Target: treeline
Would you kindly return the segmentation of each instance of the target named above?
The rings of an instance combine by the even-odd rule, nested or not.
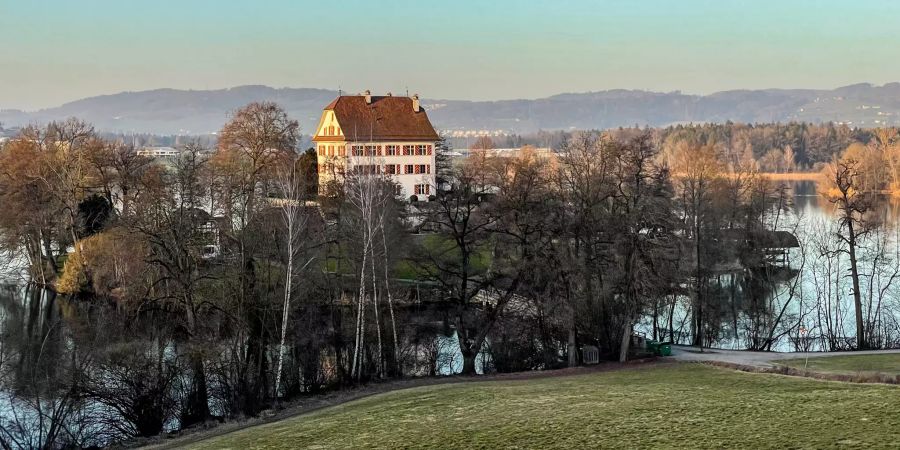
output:
[[[446,145],[439,148],[438,189],[432,201],[411,204],[395,198],[394,182],[385,174],[352,174],[318,187],[314,154],[298,152],[298,124],[273,103],[253,103],[237,111],[221,131],[215,149],[188,142],[178,159],[163,162],[142,157],[126,142],[102,139],[88,124],[75,120],[28,128],[0,149],[0,231],[3,251],[26,260],[30,279],[26,306],[11,310],[0,373],[14,419],[0,424],[0,440],[10,446],[82,446],[188,428],[211,420],[254,416],[284,400],[374,379],[422,375],[546,369],[580,364],[580,347],[593,344],[608,359],[624,360],[638,349],[631,348],[633,329],[645,316],[652,320],[651,338],[710,345],[726,334],[722,319],[740,314],[755,318],[746,332],[752,348],[767,349],[782,336],[786,316],[773,317],[768,297],[777,284],[765,241],[779,228],[788,205],[785,192],[750,169],[729,170],[716,143],[697,139],[669,151],[653,131],[572,133],[559,156],[525,152],[508,159],[476,151],[463,162],[450,164]],[[676,310],[687,311],[688,323],[678,323]]]
[[[830,162],[834,156],[839,155],[853,143],[868,144],[875,138],[874,130],[857,128],[835,123],[814,124],[802,122],[752,124],[728,122],[717,123],[677,125],[664,128],[647,129],[660,144],[662,154],[674,154],[679,146],[694,147],[704,145],[714,146],[720,151],[723,162],[732,166],[753,164],[764,172],[819,171],[822,165]],[[552,132],[540,132],[529,135],[514,135],[490,138],[496,148],[519,148],[525,145],[548,147],[561,150],[575,132],[556,131]],[[454,145],[471,147],[473,142],[456,139]],[[608,131],[614,133],[630,132],[628,127]]]

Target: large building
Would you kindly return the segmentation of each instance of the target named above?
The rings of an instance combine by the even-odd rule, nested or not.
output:
[[[391,177],[398,185],[397,195],[424,201],[435,192],[435,147],[439,138],[420,103],[417,95],[410,97],[390,96],[373,96],[367,91],[361,95],[340,96],[325,107],[313,139],[316,144],[320,187],[330,181],[348,174],[384,174]]]
[[[152,158],[176,159],[180,153],[180,151],[172,147],[142,147],[136,151],[136,154],[140,156],[144,156]]]

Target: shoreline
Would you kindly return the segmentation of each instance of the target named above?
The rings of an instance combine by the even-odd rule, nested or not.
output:
[[[821,172],[788,172],[784,173],[768,172],[760,172],[759,175],[773,181],[823,181],[824,178]]]

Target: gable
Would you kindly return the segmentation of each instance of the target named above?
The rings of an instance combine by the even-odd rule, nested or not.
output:
[[[325,110],[320,118],[320,120],[314,135],[314,139],[331,140],[343,140],[343,134],[342,129],[333,110]]]

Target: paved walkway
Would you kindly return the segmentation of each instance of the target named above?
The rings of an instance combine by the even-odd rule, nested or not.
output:
[[[672,349],[673,359],[680,361],[695,362],[714,361],[760,367],[773,367],[773,363],[779,360],[789,359],[804,358],[875,354],[900,353],[900,349],[886,350],[829,352],[797,352],[793,353],[781,352],[766,352],[704,348],[702,353],[697,347],[674,345]]]

